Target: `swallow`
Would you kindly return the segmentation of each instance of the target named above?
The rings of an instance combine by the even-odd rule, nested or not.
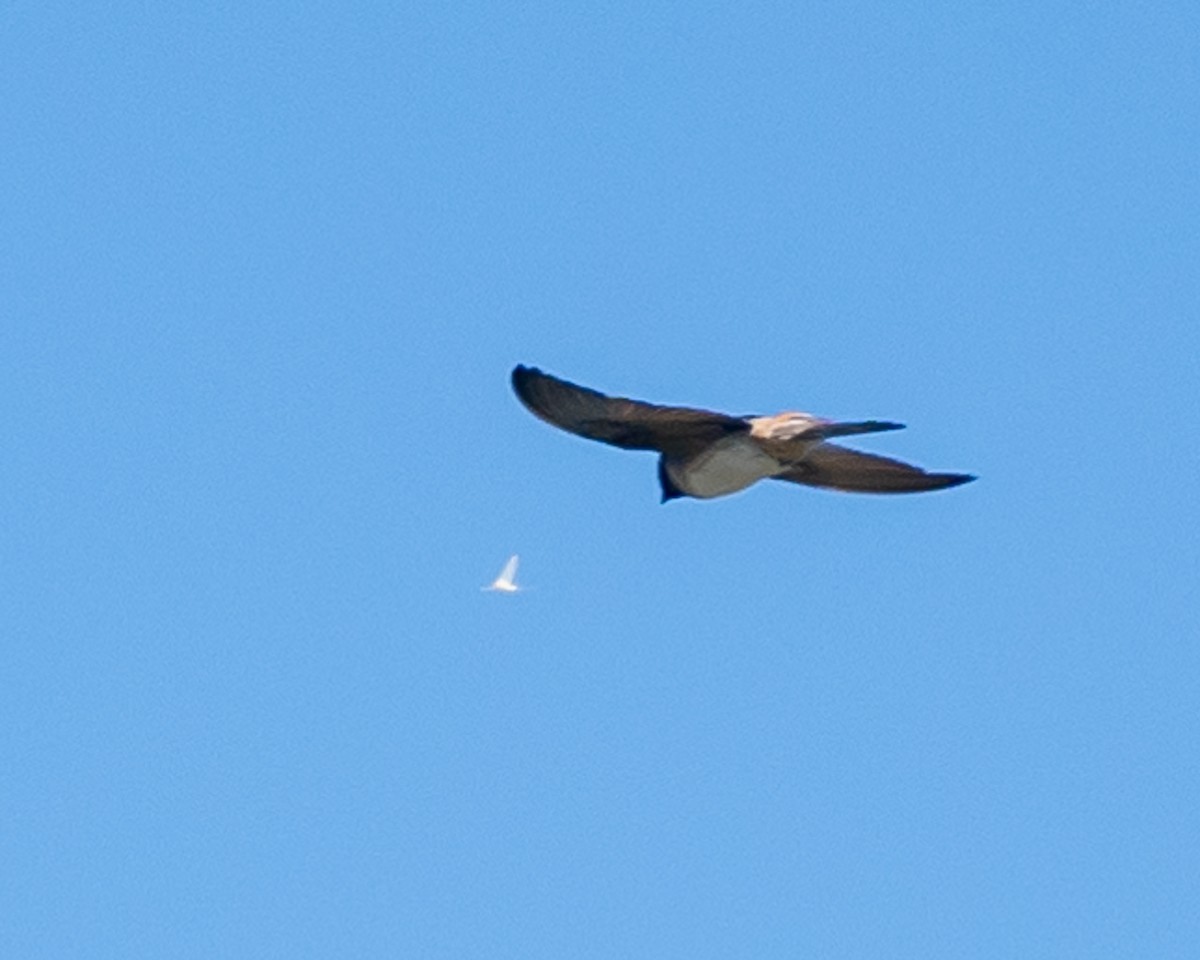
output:
[[[839,491],[886,494],[924,492],[957,486],[977,479],[971,474],[927,471],[900,461],[839,446],[831,439],[903,429],[903,424],[882,420],[834,421],[799,412],[784,412],[770,416],[737,416],[695,408],[659,405],[620,397],[611,397],[520,364],[512,370],[511,383],[518,398],[535,416],[570,433],[625,449],[657,452],[661,503],[683,497],[710,499],[738,492],[766,478]]]

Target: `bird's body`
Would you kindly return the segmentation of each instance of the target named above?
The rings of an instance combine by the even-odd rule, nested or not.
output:
[[[748,487],[760,480],[775,476],[784,469],[776,459],[765,453],[750,434],[738,433],[722,438],[688,458],[663,456],[662,466],[672,486],[682,494],[701,499],[708,499],[735,493]]]
[[[903,425],[887,421],[836,422],[793,411],[770,416],[737,417],[693,408],[661,406],[623,398],[614,398],[520,365],[512,373],[513,389],[528,409],[543,420],[578,435],[627,449],[659,452],[659,477],[663,502],[683,496],[707,500],[737,492],[763,479],[773,478],[812,486],[859,492],[886,493],[918,492],[955,486],[975,479],[968,474],[930,473],[901,461],[849,449],[828,442],[830,438],[900,429]]]

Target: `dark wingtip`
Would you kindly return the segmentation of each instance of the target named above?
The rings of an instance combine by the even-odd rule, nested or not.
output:
[[[972,482],[978,479],[977,475],[961,474],[943,474],[939,477],[944,481],[944,487],[947,488],[958,486]]]
[[[517,395],[523,400],[528,399],[529,389],[532,381],[542,376],[541,371],[535,367],[528,367],[522,364],[518,364],[513,369],[510,376],[512,388]]]

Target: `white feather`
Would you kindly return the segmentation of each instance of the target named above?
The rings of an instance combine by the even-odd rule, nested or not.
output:
[[[484,590],[510,593],[518,592],[520,588],[515,584],[515,578],[519,561],[518,555],[513,555],[506,563],[499,575],[489,586],[483,588]]]

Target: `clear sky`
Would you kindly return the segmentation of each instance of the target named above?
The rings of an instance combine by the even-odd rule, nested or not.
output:
[[[1018,958],[1196,956],[1200,896],[1200,437],[1200,9],[1189,3],[617,3],[46,4],[8,4],[0,15],[0,952],[5,958]],[[539,423],[511,395],[507,374],[520,361],[616,394],[749,414],[791,409],[910,425],[859,445],[933,468],[978,473],[978,483],[924,496],[872,499],[769,482],[726,500],[659,503],[653,457],[592,444]],[[511,553],[521,553],[524,595],[481,593]]]

